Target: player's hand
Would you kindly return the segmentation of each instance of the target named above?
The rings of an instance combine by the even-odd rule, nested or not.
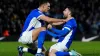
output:
[[[66,22],[66,19],[62,19],[63,22]]]
[[[66,22],[65,18],[63,21],[64,22]]]
[[[48,24],[47,28],[50,29],[52,28],[52,25],[50,24]]]

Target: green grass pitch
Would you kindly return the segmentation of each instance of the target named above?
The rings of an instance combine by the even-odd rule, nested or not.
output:
[[[73,42],[70,48],[70,49],[74,49],[80,53],[84,56],[100,56],[100,41],[84,42],[74,41]],[[26,46],[22,44],[17,42],[0,42],[0,56],[19,56],[17,55],[18,53],[17,48],[19,45]],[[46,48],[48,48],[53,44],[55,43],[53,42],[48,42],[50,41],[46,42],[45,43]],[[25,53],[24,56],[34,56],[28,53]]]

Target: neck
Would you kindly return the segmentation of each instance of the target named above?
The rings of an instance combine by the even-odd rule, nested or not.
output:
[[[73,17],[70,15],[69,14],[67,18],[70,19]]]
[[[66,21],[67,21],[73,18],[70,14],[66,19]]]

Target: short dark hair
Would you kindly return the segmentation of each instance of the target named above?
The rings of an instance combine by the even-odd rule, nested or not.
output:
[[[70,6],[67,5],[66,5],[62,6],[62,8],[63,12],[67,7],[71,12],[71,16],[75,17],[73,16],[75,16],[75,12],[73,7],[69,5]]]
[[[50,2],[47,0],[39,0],[39,6],[42,6],[40,5]]]
[[[71,12],[71,16],[74,16],[75,14],[74,8],[73,8],[69,6],[65,7],[68,8]]]

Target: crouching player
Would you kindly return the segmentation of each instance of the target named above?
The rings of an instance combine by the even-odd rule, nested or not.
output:
[[[45,48],[43,48],[44,41],[45,39],[46,31],[45,22],[51,23],[56,22],[66,22],[64,20],[60,19],[53,18],[49,17],[42,13],[46,12],[44,13],[48,12],[48,11],[50,8],[50,2],[46,0],[41,0],[39,3],[39,7],[36,9],[32,10],[28,16],[27,17],[24,24],[22,31],[20,35],[20,39],[19,37],[18,42],[20,42],[24,44],[28,44],[29,45],[30,44],[29,48],[24,47],[20,46],[18,48],[18,52],[19,52],[18,56],[23,56],[23,53],[26,52],[33,54],[33,55],[36,54],[35,56],[43,56],[45,55],[41,52],[44,50],[45,52]],[[33,44],[37,42],[34,41],[38,40],[38,44],[37,45]],[[30,47],[31,46],[33,47]],[[36,50],[33,50],[34,49]]]
[[[64,16],[66,17],[66,21],[63,26],[62,30],[60,30],[53,28],[50,24],[48,25],[49,31],[48,29],[47,33],[52,36],[56,38],[59,38],[58,43],[55,44],[51,46],[49,52],[49,56],[79,56],[81,55],[77,52],[73,50],[69,51],[70,52],[65,52],[65,50],[68,50],[71,44],[74,37],[77,26],[77,25],[76,21],[74,17],[72,17],[73,13],[73,9],[69,7],[67,7],[63,12]],[[55,32],[53,33],[50,31],[49,30],[51,30]]]

